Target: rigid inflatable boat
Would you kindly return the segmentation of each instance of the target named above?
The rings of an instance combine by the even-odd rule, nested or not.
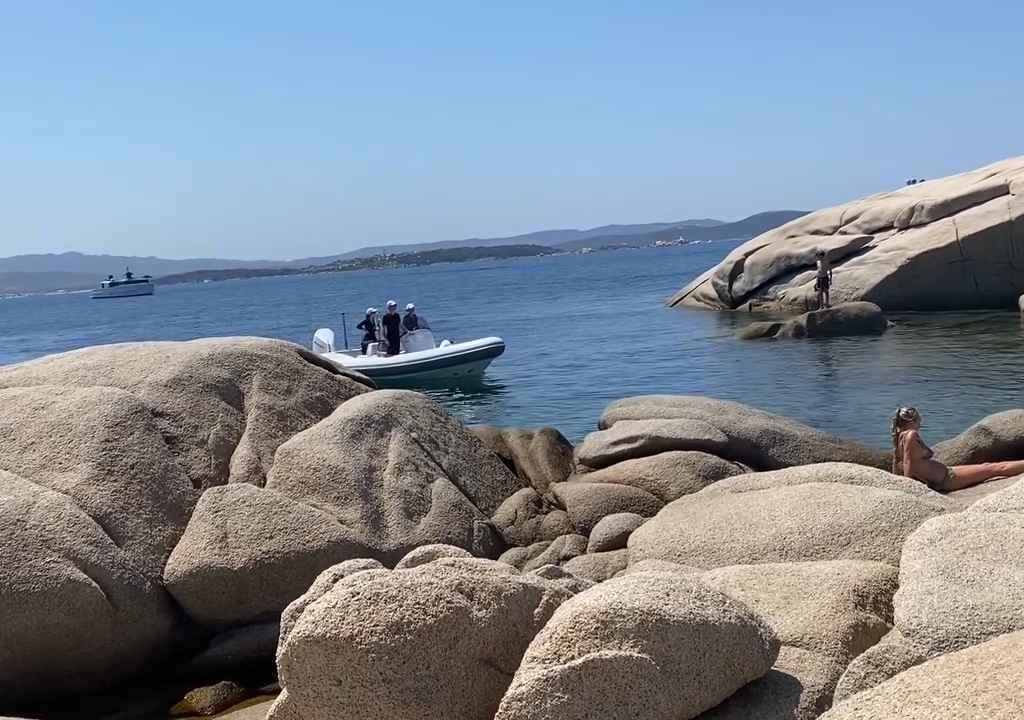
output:
[[[419,329],[403,336],[401,353],[390,356],[385,355],[378,343],[370,343],[364,356],[359,349],[336,349],[333,329],[321,328],[314,334],[312,350],[339,368],[360,372],[381,384],[462,379],[481,375],[491,362],[505,351],[505,343],[500,337],[489,337],[456,343],[446,340],[436,343],[432,332],[428,329]]]

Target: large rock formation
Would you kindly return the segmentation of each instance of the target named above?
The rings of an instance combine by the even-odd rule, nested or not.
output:
[[[760,720],[811,720],[831,705],[833,691],[844,669],[851,659],[880,640],[891,627],[893,594],[897,584],[897,569],[881,563],[846,561],[769,564],[724,567],[702,574],[701,580],[742,602],[763,617],[784,646],[771,672],[747,686],[701,720],[727,720],[753,718]]]
[[[832,302],[870,301],[887,310],[937,310],[975,308],[1015,308],[1024,286],[1024,265],[1018,261],[1024,254],[1024,157],[1016,157],[966,173],[904,187],[812,213],[759,236],[733,250],[723,261],[689,283],[668,301],[669,305],[729,309],[765,304],[805,310],[815,302],[815,254],[818,249],[828,252],[834,269]]]
[[[853,695],[822,716],[822,720],[877,720],[883,718],[898,718],[902,720],[922,720],[983,718],[987,720],[1016,720],[1024,715],[1024,697],[1021,693],[1020,681],[1024,674],[1024,631],[998,637],[978,646],[942,656],[904,672],[869,690]]]
[[[551,484],[564,481],[572,471],[573,445],[555,428],[545,427],[536,429],[502,428],[486,425],[475,425],[467,428],[483,442],[486,447],[499,456],[509,469],[516,473],[524,484],[532,487],[540,493],[545,493]]]
[[[165,585],[193,619],[212,627],[263,620],[278,613],[306,589],[319,572],[336,563],[355,558],[374,558],[391,566],[417,546],[440,543],[457,546],[477,556],[497,557],[505,545],[489,519],[503,501],[522,487],[518,479],[467,430],[427,397],[410,391],[384,390],[364,394],[340,406],[331,416],[280,445],[265,489],[232,486],[209,489],[203,496],[165,570]]]
[[[429,718],[492,719],[526,648],[557,607],[573,595],[559,583],[535,575],[520,574],[505,564],[485,560],[445,558],[407,570],[370,570],[352,573],[328,583],[320,596],[307,603],[283,639],[277,656],[281,682],[287,693],[274,709],[273,717],[329,718],[350,717],[362,710],[368,716],[402,720]]]
[[[935,445],[936,458],[947,465],[961,465],[1011,460],[1018,460],[1024,458],[1024,409],[1013,409],[989,415],[955,437]]]
[[[665,503],[698,491],[711,484],[724,478],[746,473],[749,469],[737,463],[731,462],[709,453],[694,451],[667,451],[653,455],[624,460],[601,469],[572,476],[569,481],[579,480],[591,483],[610,483],[630,486],[644,490]]]
[[[957,504],[917,483],[870,468],[838,464],[822,464],[729,478],[671,503],[631,535],[628,542],[631,563],[650,558],[710,569],[726,565],[821,560],[874,560],[898,566],[904,539],[926,520],[955,508]]]
[[[262,486],[278,444],[330,414],[342,402],[369,389],[367,380],[342,376],[332,365],[299,346],[281,341],[257,338],[219,338],[180,342],[150,342],[91,347],[0,369],[0,388],[52,386],[73,388],[104,387],[119,388],[134,396],[152,412],[153,421],[182,471],[195,488],[202,489],[231,482],[247,482]]]
[[[202,490],[234,483],[263,484],[279,444],[330,414],[339,404],[368,390],[367,381],[344,377],[317,357],[295,345],[273,340],[239,338],[183,342],[140,343],[90,348],[0,369],[0,470],[8,471],[1,482],[0,547],[4,548],[0,579],[0,700],[9,701],[31,694],[53,697],[68,692],[97,691],[146,670],[177,650],[174,620],[180,618],[162,584],[164,566],[183,533]]]
[[[20,701],[52,697],[59,692],[88,692],[134,674],[149,663],[167,656],[174,629],[174,609],[162,588],[138,570],[132,559],[99,524],[90,518],[70,497],[0,470],[0,647],[0,710]]]
[[[700,396],[646,395],[622,399],[609,405],[600,418],[599,428],[614,431],[619,423],[626,421],[677,421],[669,425],[652,425],[653,432],[651,440],[643,440],[643,422],[627,426],[629,430],[610,434],[594,433],[577,449],[577,462],[590,468],[600,468],[628,458],[645,456],[669,450],[707,450],[728,460],[741,463],[755,470],[771,470],[797,465],[840,461],[885,468],[890,466],[889,454],[867,448],[857,443],[825,434],[799,422],[738,403]]]
[[[778,641],[762,620],[745,606],[693,579],[671,573],[643,573],[610,580],[574,597],[560,607],[530,645],[494,720],[615,720],[637,716],[654,720],[687,720],[715,706],[745,684],[767,673],[778,653]]]

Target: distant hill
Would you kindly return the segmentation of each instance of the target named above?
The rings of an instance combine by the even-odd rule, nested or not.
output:
[[[91,273],[59,272],[0,272],[0,294],[38,293],[59,290],[80,290],[95,287],[98,283],[97,276]]]
[[[560,251],[552,247],[537,245],[504,245],[498,246],[463,247],[394,254],[385,254],[364,258],[353,258],[346,260],[338,260],[322,265],[314,265],[304,268],[238,268],[194,271],[164,276],[156,280],[157,284],[165,285],[192,282],[201,282],[289,275],[412,267],[443,263],[455,263],[486,259],[498,259],[541,256],[555,254]]]
[[[105,255],[93,255],[76,252],[53,254],[31,254],[0,258],[0,292],[11,293],[43,292],[60,289],[82,289],[92,287],[109,274],[119,275],[129,266],[136,274],[150,274],[157,278],[198,272],[190,280],[211,279],[201,274],[216,271],[234,271],[237,277],[283,273],[262,271],[297,270],[390,254],[408,254],[460,248],[476,248],[514,246],[541,246],[567,250],[585,247],[643,246],[653,244],[658,240],[674,240],[681,235],[690,240],[749,238],[773,228],[805,213],[792,211],[776,211],[758,214],[737,222],[728,222],[707,218],[640,224],[606,225],[585,230],[573,229],[546,230],[503,238],[480,238],[400,245],[372,246],[334,255],[283,260],[243,260],[219,258],[170,259],[153,257]]]
[[[313,258],[306,258],[292,263],[305,262],[311,264],[325,264],[335,261],[392,253],[414,252],[459,247],[482,247],[500,245],[543,245],[552,247],[559,246],[567,242],[605,236],[624,236],[649,233],[682,225],[708,227],[725,224],[723,221],[707,218],[702,218],[672,222],[601,226],[586,230],[570,229],[547,230],[513,236],[493,238],[471,238],[459,240],[393,245],[369,246],[336,255]]]
[[[213,258],[175,259],[135,256],[93,255],[76,252],[68,252],[57,254],[29,254],[0,258],[0,272],[20,272],[25,273],[52,272],[90,273],[96,282],[110,274],[120,275],[128,266],[137,274],[149,274],[156,276],[205,269],[238,268],[241,264],[250,267],[278,267],[286,263],[280,261],[224,259]]]
[[[596,249],[604,247],[638,247],[651,245],[660,240],[669,241],[682,237],[689,241],[709,241],[735,239],[748,239],[807,214],[807,211],[772,211],[753,215],[737,222],[709,225],[681,224],[648,232],[622,236],[609,234],[567,241],[559,244],[559,248],[568,250],[589,247]]]

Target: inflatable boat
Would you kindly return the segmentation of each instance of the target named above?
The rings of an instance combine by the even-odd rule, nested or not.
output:
[[[432,332],[428,329],[417,330],[403,336],[401,353],[387,357],[378,343],[371,343],[363,355],[359,349],[336,349],[333,329],[321,328],[314,334],[312,350],[337,367],[362,373],[380,384],[463,379],[481,375],[494,359],[505,351],[505,343],[500,337],[489,337],[456,343],[446,340],[436,343]]]

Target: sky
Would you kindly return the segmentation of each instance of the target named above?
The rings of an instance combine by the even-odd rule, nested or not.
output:
[[[1024,2],[862,1],[854,5],[816,2],[515,2],[206,2],[142,3],[33,1],[0,3],[0,255],[68,250],[177,257],[289,258],[331,254],[367,245],[504,236],[536,230],[713,217],[731,221],[767,209],[815,209],[894,187],[913,177],[937,177],[1024,153],[1024,93],[1022,89]]]

